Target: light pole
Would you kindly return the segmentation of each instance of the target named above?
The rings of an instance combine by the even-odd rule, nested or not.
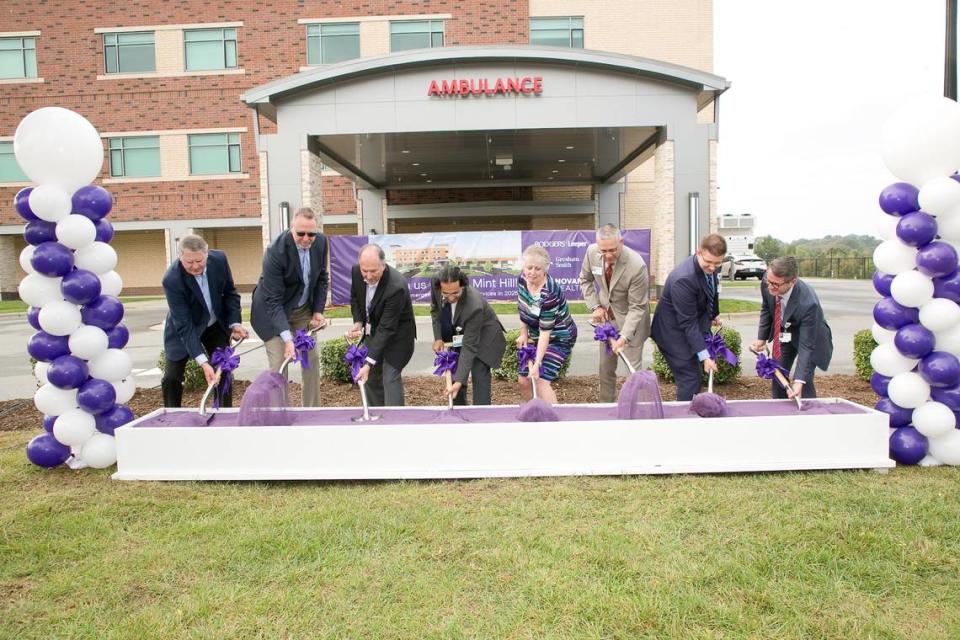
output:
[[[957,20],[958,0],[946,0],[945,56],[944,61],[944,96],[953,100],[957,100]]]

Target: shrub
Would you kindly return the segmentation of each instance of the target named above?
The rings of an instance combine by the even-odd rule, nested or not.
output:
[[[320,343],[320,352],[319,357],[321,369],[324,377],[332,381],[344,383],[352,383],[352,378],[349,365],[344,360],[349,345],[345,338],[343,336],[329,340]]]
[[[727,347],[738,358],[738,362],[735,366],[730,364],[723,358],[718,359],[718,371],[714,377],[715,384],[723,384],[734,381],[741,376],[742,368],[740,360],[741,352],[741,336],[737,330],[727,327],[722,327],[719,332],[722,336]],[[654,352],[652,369],[659,377],[668,382],[673,382],[674,378],[666,360],[659,350],[655,348]],[[702,380],[705,384],[708,378],[707,373],[702,373]]]
[[[188,358],[185,369],[183,387],[186,390],[205,390],[208,385],[203,371],[193,358]],[[166,360],[165,357],[165,352],[161,349],[157,365],[161,372],[165,373]]]
[[[506,332],[506,349],[502,359],[500,368],[492,369],[492,374],[495,378],[503,380],[517,380],[519,373],[519,365],[517,357],[517,352],[516,341],[520,333],[519,328]],[[566,377],[572,357],[567,359],[558,372],[558,380]]]
[[[866,329],[858,331],[854,335],[853,348],[853,354],[856,372],[857,376],[866,381],[869,381],[873,373],[873,369],[870,360],[870,356],[872,352],[878,345],[872,334],[871,330]]]

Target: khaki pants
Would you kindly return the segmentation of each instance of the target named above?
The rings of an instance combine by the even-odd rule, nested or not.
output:
[[[616,374],[620,357],[616,354],[608,355],[605,345],[599,343],[599,402],[604,403],[617,402],[616,385]],[[642,367],[642,344],[637,346],[629,345],[623,350],[623,354],[638,372]]]
[[[302,407],[320,407],[320,369],[318,353],[320,348],[319,340],[317,347],[309,352],[308,359],[310,365],[308,369],[292,363],[287,369],[297,367],[301,368],[302,394]],[[265,348],[267,353],[270,370],[276,371],[284,361],[285,344],[281,337],[277,336],[265,342]],[[288,320],[291,332],[295,335],[297,330],[306,329],[312,316],[312,310],[306,305],[294,310]]]

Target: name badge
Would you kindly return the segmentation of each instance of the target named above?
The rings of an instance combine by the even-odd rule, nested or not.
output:
[[[538,306],[531,306],[529,307],[528,308],[530,313],[534,316],[539,316],[542,309]]]
[[[603,275],[603,269],[599,266],[596,266],[592,267],[591,271],[594,276],[599,276]]]
[[[370,335],[371,333],[371,326],[369,322],[365,324],[365,333],[366,335]]]
[[[780,343],[790,343],[792,339],[792,334],[788,332],[781,332],[779,338]]]
[[[463,335],[454,335],[452,341],[452,348],[458,348],[462,347],[463,341]]]

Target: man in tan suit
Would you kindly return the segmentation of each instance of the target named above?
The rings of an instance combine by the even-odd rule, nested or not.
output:
[[[592,312],[592,323],[612,322],[618,329],[622,337],[613,345],[614,355],[608,355],[604,345],[599,345],[600,402],[614,402],[616,398],[616,374],[618,359],[616,354],[622,351],[626,358],[637,369],[641,368],[643,345],[650,333],[649,295],[649,278],[646,264],[640,255],[624,245],[618,228],[610,223],[597,229],[596,242],[588,247],[583,261],[579,280],[584,300]]]

